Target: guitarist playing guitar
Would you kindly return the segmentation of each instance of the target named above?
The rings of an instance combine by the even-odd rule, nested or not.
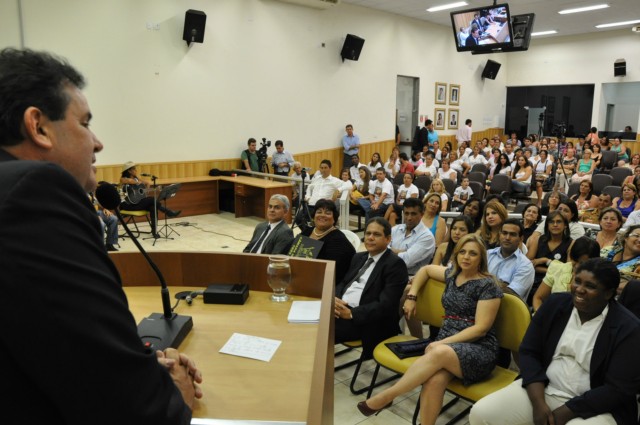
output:
[[[154,208],[154,197],[146,195],[149,190],[150,182],[139,179],[135,163],[128,161],[123,166],[120,181],[126,194],[126,199],[121,205],[122,210],[136,211],[143,210],[149,211],[151,218],[151,225],[152,235],[157,239],[156,226],[156,221],[157,212]],[[164,213],[170,218],[177,217],[182,211],[173,211],[166,208],[155,201],[156,208]]]

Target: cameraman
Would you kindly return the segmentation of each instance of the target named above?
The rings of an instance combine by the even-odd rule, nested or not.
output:
[[[248,149],[242,151],[241,155],[241,159],[243,166],[245,170],[256,171],[256,172],[260,171],[258,159],[258,156],[256,152],[256,140],[253,138],[249,138],[247,142]]]
[[[289,175],[290,168],[293,167],[294,159],[290,153],[284,150],[283,143],[280,139],[275,142],[276,152],[272,156],[272,166],[274,170],[274,174],[285,176]]]

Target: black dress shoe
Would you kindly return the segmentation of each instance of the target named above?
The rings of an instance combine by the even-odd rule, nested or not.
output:
[[[181,210],[175,211],[171,210],[167,210],[166,215],[170,218],[174,218],[180,215],[181,214]]]
[[[107,251],[110,252],[117,252],[118,250],[115,246],[111,244],[107,244],[106,247]]]
[[[374,415],[378,415],[381,411],[390,407],[391,407],[393,402],[388,403],[387,405],[380,409],[376,410],[370,408],[366,403],[366,401],[362,401],[357,404],[358,409],[364,416],[368,417]]]

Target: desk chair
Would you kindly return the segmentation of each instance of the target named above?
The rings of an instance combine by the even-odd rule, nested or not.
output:
[[[360,239],[353,231],[345,229],[340,229],[345,235],[356,251],[357,251],[359,247],[361,242]]]
[[[352,360],[334,367],[334,371],[338,371],[354,365],[356,366],[349,387],[352,394],[357,395],[363,394],[364,392],[371,391],[373,387],[378,387],[398,378],[401,375],[397,374],[375,383],[372,388],[371,385],[360,388],[359,389],[355,388],[356,381],[360,371],[363,362],[370,359],[362,352],[358,359]],[[335,357],[345,354],[357,348],[362,348],[362,342],[360,339],[355,341],[350,341],[342,343],[346,348],[335,353]]]
[[[432,326],[441,327],[444,314],[444,309],[440,301],[445,288],[445,283],[437,281],[433,279],[429,279],[423,287],[417,297],[416,308],[416,316],[418,320]],[[398,335],[387,339],[376,346],[373,352],[373,357],[377,364],[373,374],[369,392],[366,398],[370,398],[381,366],[400,374],[404,374],[418,357],[412,357],[403,359],[399,359],[386,345],[388,343],[394,343],[415,340],[418,338],[407,335]]]
[[[131,231],[137,239],[141,233],[150,234],[152,231],[141,231],[138,226],[136,221],[136,217],[146,217],[147,222],[151,226],[150,212],[146,210],[119,210],[124,219],[127,225],[133,223],[135,231]],[[128,236],[126,233],[126,234],[119,236],[123,238]]]
[[[630,168],[626,167],[615,167],[610,170],[609,174],[613,180],[612,186],[621,186],[625,179],[633,174],[633,172]]]
[[[597,174],[592,177],[593,190],[593,194],[599,196],[602,192],[605,187],[613,185],[613,176],[606,174]]]

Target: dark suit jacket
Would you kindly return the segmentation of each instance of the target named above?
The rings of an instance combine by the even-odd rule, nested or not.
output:
[[[106,252],[98,217],[85,192],[71,175],[57,165],[43,162],[16,160],[0,148],[0,288],[0,292],[6,301],[1,309],[0,362],[5,365],[0,382],[0,408],[3,424],[164,424],[189,424],[191,413],[168,373],[158,364],[155,354],[145,350],[138,335],[135,321],[129,310],[118,273]]]
[[[370,353],[377,344],[387,338],[399,334],[399,301],[408,282],[408,274],[405,262],[388,249],[380,258],[371,273],[363,291],[359,306],[352,309],[352,321],[340,319],[336,320],[336,326],[342,326],[346,321],[360,329],[363,343],[363,351]],[[359,252],[353,258],[349,270],[342,281],[336,286],[336,296],[341,299],[347,288],[368,258],[368,252]]]
[[[640,280],[634,279],[629,281],[618,298],[618,302],[640,318]]]
[[[272,230],[270,232],[264,242],[261,252],[263,254],[286,254],[287,249],[291,244],[293,240],[293,233],[284,220],[283,220]],[[268,226],[268,222],[258,223],[255,229],[250,242],[243,251],[245,253],[250,252],[260,237],[264,232]]]
[[[473,36],[474,35],[469,35],[466,40],[465,45],[466,46],[473,46],[478,45],[477,41],[476,40]]]
[[[637,358],[637,354],[640,350],[640,323],[634,315],[615,301],[609,302],[609,311],[596,340],[591,360],[590,372],[591,390],[567,402],[567,406],[580,417],[585,419],[605,413],[611,413],[619,424],[631,424],[637,422],[637,410],[635,396],[640,387],[640,363]],[[571,314],[573,307],[572,296],[568,293],[559,293],[551,295],[534,316],[520,347],[520,368],[524,386],[534,382],[548,383],[546,371],[553,357],[554,352]]]

